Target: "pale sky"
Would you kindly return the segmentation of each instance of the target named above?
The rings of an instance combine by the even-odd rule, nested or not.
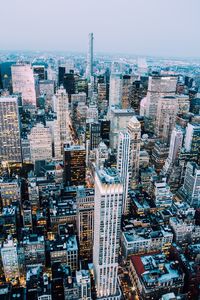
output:
[[[200,0],[86,0],[0,0],[0,49],[5,50],[55,50],[87,52],[87,38],[89,32],[93,32],[95,37],[94,46],[96,52],[121,53],[127,53],[139,55],[155,55],[188,57],[191,56],[200,57]]]

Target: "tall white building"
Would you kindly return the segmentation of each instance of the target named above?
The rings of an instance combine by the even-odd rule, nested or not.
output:
[[[141,136],[141,125],[140,123],[134,115],[130,120],[128,124],[128,132],[130,136],[131,142],[131,148],[130,161],[131,169],[130,184],[132,188],[134,188],[138,181],[139,171],[140,152]]]
[[[159,98],[157,108],[157,112],[155,126],[155,132],[157,136],[158,137],[162,139],[163,141],[168,143],[170,140],[171,134],[173,129],[174,129],[176,121],[176,117],[178,113],[178,108],[179,110],[177,98],[173,96],[165,96]]]
[[[118,142],[119,132],[124,131],[127,127],[130,120],[134,115],[135,114],[133,109],[121,109],[114,107],[112,107],[110,111],[110,147],[113,149],[117,149],[118,145]]]
[[[87,59],[86,76],[89,80],[92,75],[93,77],[93,39],[94,41],[93,33],[90,33],[88,39],[88,46]]]
[[[4,273],[5,277],[8,282],[12,280],[20,277],[20,273],[19,266],[17,250],[17,245],[10,236],[3,244],[3,245],[1,249],[1,255],[3,266]]]
[[[50,130],[48,127],[44,127],[44,125],[40,123],[31,129],[31,131],[29,136],[30,146],[31,160],[34,164],[36,160],[51,160],[52,158],[52,139]]]
[[[0,97],[0,161],[17,162],[21,162],[22,160],[21,153],[20,130],[20,126],[18,106],[18,98],[13,96],[9,96],[5,97]]]
[[[190,205],[196,208],[198,208],[200,204],[200,166],[193,162],[188,162],[186,168],[184,182],[183,186],[183,190],[185,194],[187,202],[189,202]]]
[[[184,143],[185,150],[188,152],[192,151],[196,151],[198,152],[200,141],[200,124],[194,124],[188,123],[187,125],[185,138]]]
[[[117,160],[117,168],[119,172],[123,186],[123,203],[122,207],[124,215],[128,210],[128,200],[127,202],[129,183],[130,183],[131,171],[130,159],[131,151],[131,141],[130,136],[128,132],[120,132],[119,135],[118,145]]]
[[[12,65],[11,69],[12,75],[12,82],[13,92],[16,93],[21,93],[22,97],[23,105],[34,107],[36,106],[36,98],[35,81],[34,77],[33,70],[29,64],[18,64],[16,65]]]
[[[120,73],[112,73],[110,77],[110,81],[109,96],[109,107],[116,106],[119,108],[123,107],[122,106],[122,74]]]
[[[155,123],[157,112],[158,100],[163,96],[174,96],[176,91],[177,80],[177,76],[162,76],[158,75],[156,76],[150,76],[149,79],[147,96],[146,103],[145,112],[145,116],[152,120],[152,124],[155,125]]]
[[[68,103],[68,95],[63,87],[62,87],[57,90],[55,97],[55,110],[57,114],[57,123],[55,127],[57,134],[57,139],[56,143],[61,145],[60,146],[60,157],[55,157],[59,159],[61,159],[64,151],[64,145],[70,142],[69,124],[70,124],[69,114]]]
[[[95,197],[94,220],[94,233],[93,260],[95,272],[97,295],[97,299],[109,299],[116,300],[120,299],[120,294],[117,285],[118,258],[119,252],[120,226],[121,221],[122,209],[123,186],[118,173],[116,169],[112,169],[107,169],[97,170],[95,176]]]
[[[179,127],[178,126],[174,128],[171,135],[170,143],[169,154],[164,166],[164,171],[167,172],[171,165],[178,159],[179,153],[180,153],[183,141],[183,130]]]

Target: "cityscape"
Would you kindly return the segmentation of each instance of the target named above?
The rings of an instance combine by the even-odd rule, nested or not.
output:
[[[63,50],[30,50],[0,49],[0,300],[138,300],[200,300],[200,56],[155,55],[133,54],[127,48],[127,53],[99,51],[96,47],[99,38],[93,31],[84,36],[86,48],[81,51]],[[62,30],[73,30],[73,26]]]

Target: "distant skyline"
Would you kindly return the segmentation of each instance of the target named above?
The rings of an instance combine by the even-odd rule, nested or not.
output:
[[[60,0],[2,0],[1,6],[0,31],[1,50],[37,50],[75,52],[86,53],[87,49],[88,37],[89,32],[94,32],[94,51],[100,53],[123,53],[135,55],[163,56],[180,57],[200,57],[200,41],[198,38],[198,31],[200,27],[200,20],[199,16],[200,6],[200,0],[169,0],[165,1],[159,0],[106,0],[97,1],[93,0]]]

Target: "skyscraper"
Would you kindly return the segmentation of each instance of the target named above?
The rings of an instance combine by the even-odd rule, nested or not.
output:
[[[146,107],[145,116],[151,120],[154,127],[155,123],[157,112],[158,101],[160,97],[165,96],[174,96],[176,91],[177,77],[175,76],[163,76],[157,75],[155,76],[150,76],[149,79],[147,97],[147,103]]]
[[[185,195],[185,198],[188,203],[195,208],[198,208],[200,204],[200,167],[194,162],[188,162],[186,167],[185,176],[183,187],[183,191]]]
[[[91,33],[89,34],[88,45],[87,59],[86,76],[89,80],[92,75],[93,77],[93,39],[94,41],[93,33]]]
[[[110,77],[109,97],[109,106],[110,108],[113,106],[117,106],[118,108],[122,108],[122,74],[120,73],[112,73]]]
[[[195,123],[188,123],[186,130],[184,145],[186,152],[188,152],[190,156],[190,159],[194,161],[199,163],[200,161],[200,125]]]
[[[21,159],[21,154],[20,131],[19,114],[18,107],[18,98],[13,96],[8,96],[10,97],[0,97],[0,146],[0,161],[17,162],[21,162],[22,158]]]
[[[170,141],[171,133],[174,127],[175,127],[176,117],[178,113],[178,102],[176,97],[172,96],[163,96],[165,97],[161,97],[158,99],[157,108],[157,112],[155,124],[155,132],[157,136],[158,137],[162,139],[163,141],[168,143]]]
[[[131,170],[130,161],[131,147],[131,143],[130,136],[128,132],[120,132],[119,135],[118,143],[117,162],[117,168],[119,172],[123,186],[123,213],[126,213],[128,209],[127,201],[129,182],[130,182]]]
[[[91,261],[92,259],[93,242],[94,222],[94,190],[92,189],[87,189],[83,187],[79,187],[77,190],[77,224],[79,240],[80,250],[80,259],[83,260]]]
[[[62,87],[58,89],[55,96],[55,110],[57,114],[57,123],[55,127],[56,127],[57,133],[57,140],[58,138],[60,142],[61,152],[61,156],[63,153],[63,148],[65,143],[69,142],[69,120],[68,101],[68,95],[63,87]]]
[[[179,127],[175,127],[172,132],[170,142],[169,154],[167,159],[165,163],[164,170],[166,172],[167,172],[170,166],[177,160],[182,146],[183,138],[183,130]]]
[[[85,184],[86,164],[86,154],[85,147],[72,145],[73,146],[67,145],[64,149],[64,183],[68,186],[76,186],[83,185]]]
[[[119,251],[120,228],[122,209],[123,186],[118,173],[116,169],[106,168],[105,169],[97,170],[95,176],[95,197],[94,220],[94,237],[93,260],[95,273],[97,296],[98,299],[120,299],[120,295],[117,286],[118,257]]]
[[[51,137],[50,128],[44,126],[43,124],[39,123],[31,129],[31,132],[29,136],[30,146],[31,159],[34,164],[36,160],[51,160],[52,158],[52,142]]]
[[[21,93],[22,95],[22,104],[30,107],[35,107],[36,105],[36,98],[35,81],[34,77],[33,70],[29,64],[19,64],[15,65],[12,65],[11,69],[12,73],[12,82],[13,92],[16,93]]]
[[[136,183],[138,182],[139,168],[140,147],[141,139],[141,125],[140,123],[134,115],[130,120],[128,124],[128,132],[130,136],[131,142],[130,140],[131,146],[130,162],[131,168],[131,175],[130,179],[131,187],[134,188]]]

